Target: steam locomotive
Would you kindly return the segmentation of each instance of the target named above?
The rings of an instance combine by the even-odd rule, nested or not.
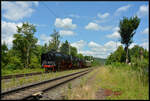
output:
[[[83,68],[91,66],[90,62],[88,60],[88,62],[82,59],[80,59],[76,57],[74,57],[70,55],[63,54],[59,52],[54,51],[50,51],[46,53],[43,53],[41,56],[41,64],[43,69],[44,67],[46,72],[52,71],[56,71],[63,70],[72,69]]]

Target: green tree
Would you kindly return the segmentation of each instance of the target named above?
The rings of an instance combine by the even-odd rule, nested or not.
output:
[[[34,37],[34,33],[36,32],[35,26],[33,24],[29,24],[27,21],[27,23],[23,23],[21,27],[18,27],[17,25],[17,32],[19,33],[15,34],[14,35],[15,40],[14,38],[13,42],[13,49],[14,49],[20,52],[22,61],[24,63],[24,67],[27,67],[28,68],[30,63],[31,55],[32,51],[35,49],[37,41],[38,41],[37,38]]]
[[[83,59],[84,59],[84,57],[80,52],[77,56],[78,58]]]
[[[38,61],[38,65],[39,64],[41,63],[41,55],[43,52],[42,48],[44,48],[40,45],[37,45],[34,51],[32,52],[34,53],[33,56],[34,57],[36,57]],[[35,55],[36,56],[34,56],[34,55]]]
[[[60,52],[64,54],[70,54],[69,51],[69,47],[70,49],[69,45],[70,46],[67,40],[66,39],[65,43],[62,44],[60,48]]]
[[[124,55],[126,55],[122,45],[118,47],[116,51],[110,54],[107,59],[106,64],[110,64],[114,62],[125,62],[125,60],[126,56]]]
[[[4,66],[8,63],[8,59],[7,55],[8,51],[8,48],[5,42],[4,42],[1,47],[1,58],[2,64],[2,68],[4,68]]]
[[[76,57],[77,55],[77,48],[72,46],[70,46],[71,51],[70,49],[71,52],[70,52],[72,56]]]
[[[125,62],[125,53],[123,47],[121,46],[123,45],[119,46],[115,52],[114,52],[116,59],[117,62]]]
[[[136,33],[136,29],[138,28],[140,21],[140,20],[136,15],[135,17],[131,17],[129,20],[127,17],[122,18],[124,19],[120,21],[119,27],[120,27],[119,31],[121,38],[121,43],[124,44],[125,44],[126,58],[126,63],[128,63],[128,48],[133,41],[132,39],[135,33]]]
[[[49,48],[47,44],[45,43],[43,47],[42,45],[42,53],[44,53],[48,52],[48,48]]]
[[[60,42],[59,37],[60,39],[60,35],[58,31],[57,33],[55,29],[53,33],[53,34],[50,35],[52,38],[51,42],[50,40],[49,43],[48,49],[51,50],[58,51],[59,46]]]

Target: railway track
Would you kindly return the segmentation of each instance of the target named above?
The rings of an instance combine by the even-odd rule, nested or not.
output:
[[[43,73],[43,72],[34,72],[36,73],[32,73],[20,74],[12,75],[2,76],[1,78],[2,80],[7,79],[18,78],[26,76],[38,75]],[[44,72],[44,74],[45,73],[47,72]]]
[[[19,78],[27,76],[39,75],[43,73],[49,73],[47,72],[35,72],[33,73],[18,74],[14,75],[1,76],[1,80],[10,79],[15,78]],[[74,70],[76,69],[71,69]]]
[[[70,74],[63,76],[48,80],[37,83],[22,87],[8,91],[4,92],[1,93],[1,99],[4,100],[20,100],[27,99],[25,100],[35,99],[41,96],[42,96],[43,93],[52,89],[58,87],[58,86],[68,82],[74,79],[84,75],[93,70],[91,69],[88,69],[78,72]]]

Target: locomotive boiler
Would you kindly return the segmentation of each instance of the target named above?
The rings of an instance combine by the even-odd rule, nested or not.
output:
[[[86,61],[82,59],[75,57],[74,57],[70,55],[63,54],[59,52],[52,51],[48,51],[50,52],[44,53],[41,55],[41,62],[42,68],[45,68],[45,71],[55,71],[64,70],[71,69],[82,68],[87,67],[86,65]]]

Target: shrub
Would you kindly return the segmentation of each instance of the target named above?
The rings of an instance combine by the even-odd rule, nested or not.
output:
[[[10,57],[9,61],[9,65],[8,63],[5,68],[8,69],[13,70],[18,69],[22,69],[23,67],[23,65],[19,57],[13,56],[15,57]]]
[[[31,63],[29,65],[30,68],[40,68],[41,67],[41,63],[40,65],[38,58],[35,56],[31,58]]]

